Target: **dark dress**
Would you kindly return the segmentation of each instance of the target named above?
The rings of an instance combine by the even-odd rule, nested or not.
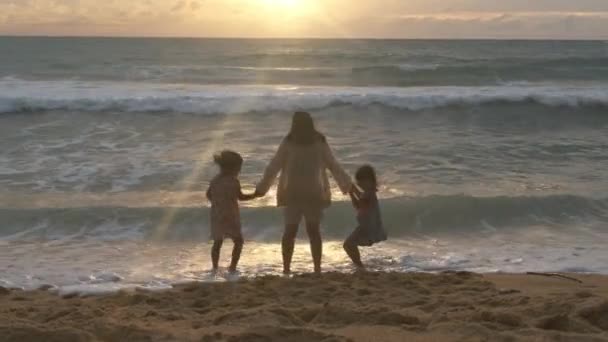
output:
[[[360,198],[353,198],[353,204],[357,210],[357,216],[358,226],[352,234],[358,246],[371,246],[376,243],[387,240],[387,235],[383,227],[378,199],[375,191],[373,192],[363,192]]]

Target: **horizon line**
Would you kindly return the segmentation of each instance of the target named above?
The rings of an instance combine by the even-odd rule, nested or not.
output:
[[[444,41],[448,40],[455,41],[604,41],[608,41],[608,37],[602,38],[569,38],[547,37],[515,37],[511,38],[505,37],[431,37],[421,38],[403,37],[399,38],[395,37],[320,37],[316,36],[290,37],[271,36],[265,37],[249,37],[227,36],[164,36],[144,35],[140,36],[120,35],[50,35],[28,34],[0,34],[0,38],[50,38],[67,39],[89,38],[112,39],[196,39],[219,40],[370,40],[417,41]]]

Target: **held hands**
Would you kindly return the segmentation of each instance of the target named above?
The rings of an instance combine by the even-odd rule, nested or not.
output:
[[[351,197],[360,198],[362,194],[362,192],[357,185],[353,184],[352,184],[348,192]]]
[[[254,197],[256,198],[260,198],[266,196],[257,190],[259,189],[256,189],[254,193],[253,194]]]
[[[245,194],[241,192],[239,196],[239,200],[244,201],[248,201],[256,199],[264,196],[264,194],[260,193],[256,188],[255,192],[247,194]]]

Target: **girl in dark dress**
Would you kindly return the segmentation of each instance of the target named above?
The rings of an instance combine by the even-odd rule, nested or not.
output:
[[[357,268],[364,268],[359,251],[358,246],[371,246],[376,243],[387,240],[387,236],[382,223],[379,204],[377,196],[377,182],[375,170],[370,165],[364,165],[356,173],[355,177],[357,185],[361,190],[355,190],[350,192],[352,202],[357,212],[357,217],[358,225],[350,236],[345,241],[343,246],[346,252]]]

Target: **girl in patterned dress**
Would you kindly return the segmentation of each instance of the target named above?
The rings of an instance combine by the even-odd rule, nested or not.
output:
[[[214,162],[219,166],[220,172],[210,183],[207,193],[207,197],[211,204],[211,213],[210,217],[211,225],[211,236],[214,241],[211,253],[213,269],[214,273],[218,270],[218,266],[221,248],[225,238],[230,238],[234,243],[231,263],[229,268],[229,272],[235,272],[239,261],[244,242],[242,235],[241,226],[240,214],[238,201],[247,201],[256,198],[255,194],[242,194],[241,187],[238,178],[243,163],[243,159],[238,153],[231,151],[224,151],[214,156]]]

